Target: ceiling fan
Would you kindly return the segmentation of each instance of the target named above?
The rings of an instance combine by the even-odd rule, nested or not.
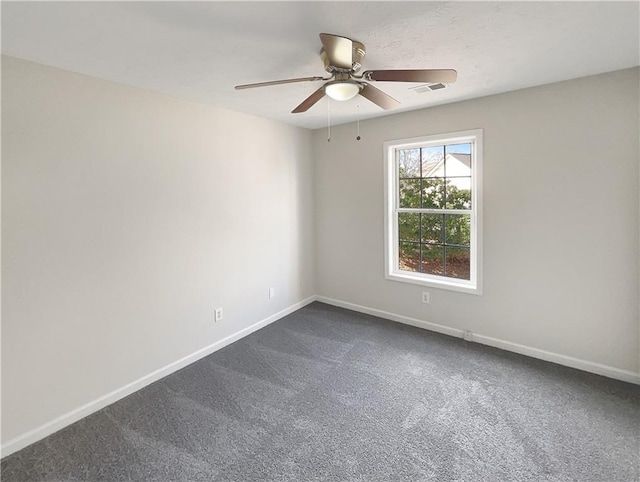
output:
[[[397,100],[370,84],[371,81],[403,82],[438,83],[450,83],[455,82],[458,73],[453,69],[422,70],[369,70],[357,74],[361,66],[361,62],[365,55],[365,47],[362,43],[342,36],[323,33],[319,34],[322,44],[320,55],[329,77],[322,77],[318,76],[288,79],[248,84],[234,86],[238,90],[283,84],[311,81],[321,81],[326,82],[294,109],[291,113],[298,113],[305,112],[322,98],[325,94],[334,100],[343,101],[349,100],[359,94],[383,109],[392,109],[400,104]]]

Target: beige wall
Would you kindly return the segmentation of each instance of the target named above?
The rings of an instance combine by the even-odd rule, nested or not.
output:
[[[361,122],[362,141],[356,141],[356,127],[352,124],[332,128],[331,142],[326,141],[326,129],[314,132],[316,208],[316,281],[317,295],[471,332],[525,346],[637,373],[639,368],[639,238],[639,72],[636,68]],[[430,288],[431,304],[421,304],[422,287],[383,279],[383,141],[464,130],[484,128],[484,295],[478,296]]]
[[[313,196],[310,132],[267,120],[192,103],[11,58],[2,57],[2,437],[3,443],[313,295]],[[214,325],[212,311],[224,307],[224,320]],[[276,288],[276,298],[268,300],[268,287]]]

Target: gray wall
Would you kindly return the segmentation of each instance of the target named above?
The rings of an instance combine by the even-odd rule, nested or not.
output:
[[[483,335],[636,373],[639,367],[639,157],[638,135],[639,69],[632,69],[362,122],[362,140],[357,143],[355,124],[333,127],[331,143],[326,143],[326,130],[309,131],[10,58],[2,57],[2,438],[3,444],[295,304],[315,294]],[[484,295],[476,296],[431,288],[431,305],[420,303],[421,287],[383,279],[383,141],[474,128],[484,128]],[[212,310],[222,305],[225,320],[213,324]],[[268,287],[276,287],[276,298],[268,300]]]
[[[2,441],[16,437],[313,295],[314,289],[313,194],[310,131],[267,120],[200,105],[3,56],[2,63],[2,318]],[[224,321],[213,323],[213,308],[224,307]],[[276,288],[276,298],[268,299],[269,287]]]
[[[639,76],[636,68],[427,109],[383,117],[361,123],[362,141],[355,141],[356,127],[352,124],[332,128],[331,143],[326,140],[326,129],[314,132],[316,207],[316,283],[318,295],[374,309],[465,330],[504,341],[637,373],[639,366],[639,239]],[[431,304],[421,304],[422,287],[383,279],[383,141],[464,130],[484,128],[484,295],[478,296],[430,288]]]

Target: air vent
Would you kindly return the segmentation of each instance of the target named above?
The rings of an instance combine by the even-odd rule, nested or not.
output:
[[[427,92],[443,89],[447,87],[447,84],[441,83],[434,83],[432,84],[426,84],[411,88],[413,90],[417,93],[421,94]]]

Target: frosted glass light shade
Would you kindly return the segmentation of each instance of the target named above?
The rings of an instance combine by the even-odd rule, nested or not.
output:
[[[334,83],[330,83],[325,86],[325,94],[331,98],[338,101],[344,101],[349,100],[356,96],[359,92],[360,88],[358,84],[354,82],[336,82]]]

